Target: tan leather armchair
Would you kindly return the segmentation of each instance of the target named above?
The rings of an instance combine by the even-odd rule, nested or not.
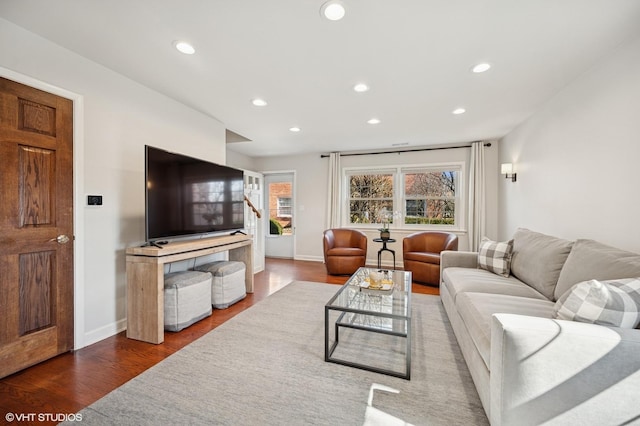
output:
[[[324,231],[323,239],[324,255],[325,265],[328,273],[332,275],[351,275],[360,267],[365,266],[367,249],[367,238],[365,234],[359,231],[350,229],[329,229]]]
[[[403,254],[404,270],[412,272],[413,281],[427,284],[435,286],[439,286],[440,272],[440,252],[446,250],[458,250],[458,237],[454,234],[446,232],[425,231],[411,234],[403,239]]]

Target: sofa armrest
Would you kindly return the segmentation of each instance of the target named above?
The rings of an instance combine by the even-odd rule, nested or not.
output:
[[[447,250],[440,253],[440,278],[439,282],[442,286],[443,280],[443,273],[446,268],[451,267],[477,268],[477,260],[478,254],[477,252],[461,251],[451,251]]]
[[[478,254],[477,252],[461,251],[442,251],[440,260],[441,270],[445,269],[448,267],[456,267],[477,268],[477,262]]]
[[[492,318],[490,372],[490,418],[492,425],[555,424],[622,424],[640,418],[640,406],[632,395],[636,395],[640,385],[640,329],[623,329],[576,322],[509,314],[494,314]]]

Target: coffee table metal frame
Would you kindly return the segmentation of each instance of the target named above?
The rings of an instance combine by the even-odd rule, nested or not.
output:
[[[358,284],[363,279],[368,276],[369,271],[378,270],[373,268],[359,268],[325,305],[325,361],[410,380],[411,364],[411,285],[412,281],[411,272],[405,271],[385,271],[386,276],[391,275],[395,286],[390,291],[362,290]],[[395,370],[380,368],[357,362],[337,358],[332,356],[340,341],[340,331],[342,327],[390,335],[406,339],[405,373]],[[368,316],[373,317],[387,318],[404,321],[404,332],[386,328],[366,325],[367,321],[363,320]],[[396,303],[399,313],[389,312],[363,307],[362,298],[367,297],[371,300],[386,298],[391,298],[392,304]],[[341,311],[334,325],[335,341],[331,344],[330,337],[330,311]],[[343,293],[350,288],[359,290],[354,292],[352,297],[342,305],[337,302]],[[364,305],[379,308],[381,307],[369,301]],[[393,303],[393,298],[396,291],[401,294],[395,294],[396,298]],[[377,297],[370,298],[371,294]],[[346,315],[350,312],[354,315]]]

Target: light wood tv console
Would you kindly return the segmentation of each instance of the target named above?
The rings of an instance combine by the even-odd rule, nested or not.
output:
[[[238,235],[213,237],[195,240],[172,242],[160,248],[151,246],[147,247],[130,247],[126,251],[127,297],[127,337],[134,339],[156,344],[163,343],[164,337],[164,264],[226,251],[229,251],[229,260],[235,260],[244,262],[246,266],[245,284],[247,293],[253,293],[253,264],[252,235]]]

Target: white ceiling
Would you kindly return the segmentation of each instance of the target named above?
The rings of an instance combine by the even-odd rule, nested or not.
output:
[[[228,129],[252,140],[230,144],[232,150],[252,156],[373,149],[391,149],[394,144],[408,144],[409,148],[502,137],[530,115],[562,88],[609,54],[621,43],[640,34],[640,0],[343,0],[348,12],[343,20],[334,23],[320,18],[319,10],[324,0],[0,0],[0,16],[223,122]],[[197,54],[189,56],[177,52],[171,44],[177,39],[192,42]],[[484,74],[471,74],[470,67],[485,60],[494,66]],[[371,91],[356,94],[351,87],[358,82],[369,83]],[[260,109],[250,103],[256,97],[264,98],[269,105]],[[452,116],[451,110],[463,106],[468,113]],[[366,124],[373,116],[383,121],[377,125]],[[298,134],[287,130],[294,125],[303,129]]]

